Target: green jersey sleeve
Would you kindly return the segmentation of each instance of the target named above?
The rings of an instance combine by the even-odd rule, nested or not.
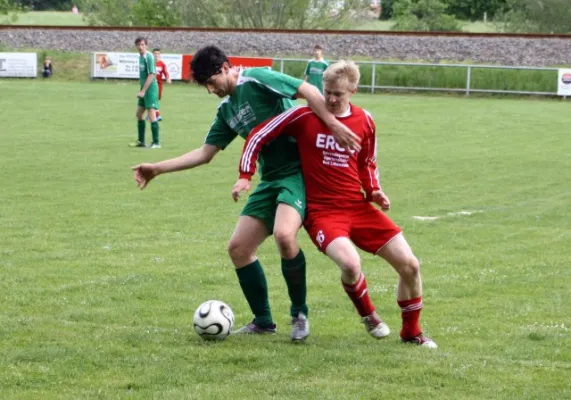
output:
[[[147,53],[145,56],[147,67],[148,74],[152,74],[156,75],[156,67],[154,58],[152,54],[151,53]]]
[[[237,133],[230,128],[225,121],[220,115],[217,115],[205,139],[204,143],[219,147],[223,150],[232,142],[237,135]]]
[[[295,99],[299,88],[303,82],[302,80],[295,78],[291,76],[274,71],[268,68],[251,68],[244,70],[243,75],[244,79],[252,80],[263,86],[268,90],[284,98]]]

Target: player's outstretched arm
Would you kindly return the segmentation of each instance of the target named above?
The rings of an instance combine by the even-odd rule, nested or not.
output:
[[[132,167],[134,174],[134,178],[139,188],[143,190],[153,178],[161,174],[195,168],[196,167],[210,162],[220,149],[214,145],[204,144],[199,148],[194,150],[179,157],[155,163],[145,163]]]
[[[309,106],[318,117],[329,127],[337,142],[344,148],[358,150],[360,149],[360,138],[346,126],[337,120],[333,114],[327,110],[323,96],[316,87],[304,81],[300,86],[298,90],[297,96],[306,99]]]

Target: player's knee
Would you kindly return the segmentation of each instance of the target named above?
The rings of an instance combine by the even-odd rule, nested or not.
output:
[[[417,279],[420,274],[420,264],[418,260],[414,255],[410,255],[401,261],[398,269],[398,273],[404,278],[411,280],[412,279]]]
[[[274,230],[273,235],[282,257],[288,259],[295,257],[299,251],[299,248],[297,242],[297,230],[293,230],[285,228],[281,228],[275,227]]]
[[[244,266],[252,262],[255,257],[255,252],[254,252],[238,240],[231,239],[228,245],[227,250],[230,257],[234,265],[238,267]]]
[[[357,280],[361,273],[361,267],[360,258],[350,257],[341,261],[340,266],[341,269],[346,276],[350,276],[353,278],[353,282]]]

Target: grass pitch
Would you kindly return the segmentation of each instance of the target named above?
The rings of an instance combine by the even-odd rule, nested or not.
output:
[[[71,83],[24,80],[0,82],[2,188],[0,195],[0,399],[218,399],[237,398],[316,399],[558,399],[570,397],[571,356],[570,321],[571,175],[568,102],[559,101],[382,95],[357,95],[354,102],[372,112],[378,124],[380,177],[393,205],[389,215],[402,227],[421,263],[425,288],[422,321],[425,331],[441,346],[436,352],[398,343],[400,316],[395,300],[396,274],[378,258],[362,255],[373,301],[394,332],[388,339],[378,342],[367,336],[340,284],[337,268],[315,250],[304,232],[299,235],[308,260],[308,289],[312,335],[304,345],[289,344],[288,302],[275,247],[270,238],[258,252],[269,281],[271,302],[280,333],[271,337],[231,337],[222,343],[206,343],[191,331],[193,309],[207,299],[221,299],[231,306],[239,323],[247,323],[251,317],[225,249],[242,204],[234,204],[229,193],[237,175],[240,139],[205,167],[160,177],[143,192],[138,192],[129,167],[137,163],[173,157],[201,145],[219,100],[190,85],[166,86],[161,127],[162,150],[131,149],[126,145],[136,138],[136,83]]]

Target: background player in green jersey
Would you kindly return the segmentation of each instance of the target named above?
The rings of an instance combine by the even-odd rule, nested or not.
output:
[[[322,51],[322,47],[319,45],[315,45],[313,50],[314,54],[314,59],[309,60],[305,70],[304,77],[305,81],[317,87],[322,94],[323,92],[323,84],[322,80],[324,71],[328,68],[329,64],[323,57]]]
[[[156,112],[159,108],[158,90],[158,86],[156,78],[156,67],[153,55],[147,51],[147,40],[143,37],[139,37],[134,41],[140,55],[139,60],[140,90],[137,95],[138,99],[138,105],[136,114],[138,121],[138,141],[132,145],[135,147],[146,147],[145,142],[145,125],[144,114],[146,109],[151,124],[152,140],[151,148],[160,148],[159,135],[159,125],[157,121]]]
[[[305,258],[297,243],[297,234],[303,221],[305,209],[305,192],[297,149],[295,144],[287,140],[277,140],[262,150],[260,159],[261,182],[252,194],[242,212],[228,246],[228,251],[236,270],[240,285],[255,317],[251,323],[240,329],[235,333],[275,333],[276,329],[270,309],[267,284],[264,272],[256,255],[257,248],[269,236],[273,234],[282,259],[282,270],[290,295],[292,323],[291,339],[295,341],[304,340],[309,334],[308,311],[306,300]],[[209,46],[200,50],[194,55],[191,66],[194,79],[223,100],[204,143],[201,147],[179,157],[153,164],[141,164],[133,168],[139,187],[143,190],[154,176],[169,172],[190,169],[209,162],[238,135],[245,138],[256,125],[292,107],[296,97],[305,98],[312,109],[331,129],[340,144],[347,147],[359,147],[356,136],[325,109],[325,101],[316,88],[298,79],[264,68],[237,69],[231,66],[225,54],[217,47]]]

